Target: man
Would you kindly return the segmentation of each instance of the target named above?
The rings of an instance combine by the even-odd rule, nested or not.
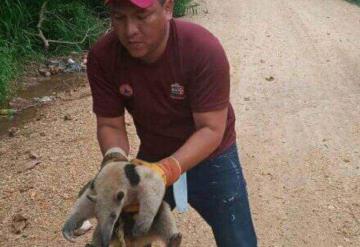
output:
[[[171,185],[176,182],[182,173],[187,172],[189,203],[205,220],[212,228],[218,246],[225,247],[256,246],[256,237],[251,217],[245,183],[237,154],[236,139],[234,128],[235,122],[234,112],[229,101],[229,65],[224,51],[218,40],[209,32],[199,25],[172,19],[173,0],[108,0],[113,30],[101,38],[94,46],[89,54],[88,63],[88,75],[93,97],[93,109],[97,118],[97,136],[102,153],[106,155],[117,151],[126,156],[129,150],[129,145],[124,118],[125,109],[132,115],[141,143],[137,157],[140,164],[151,162],[153,167],[157,167],[164,179],[165,183],[169,186],[165,198],[174,208],[175,204]]]

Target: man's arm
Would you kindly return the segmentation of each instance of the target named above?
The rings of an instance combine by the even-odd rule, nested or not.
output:
[[[181,148],[176,151],[173,155],[179,162],[183,171],[189,170],[194,166],[209,156],[220,144],[222,140],[224,133],[226,125],[228,108],[227,107],[224,109],[210,112],[198,113],[193,113],[196,130],[193,135],[189,138]]]
[[[206,31],[202,31],[202,35],[194,37],[195,47],[194,54],[188,57],[188,62],[192,64],[192,70],[189,75],[191,79],[187,85],[187,94],[193,114],[193,118],[196,130],[180,148],[172,156],[176,158],[179,162],[183,171],[188,170],[211,155],[220,144],[223,138],[226,126],[227,120],[230,92],[230,67],[224,50],[218,39],[216,39],[213,35]]]
[[[126,130],[125,121],[125,117],[123,116],[111,118],[102,117],[97,114],[97,136],[100,148],[103,156],[108,149],[115,147],[119,147],[124,150],[127,155],[129,152],[129,144]]]

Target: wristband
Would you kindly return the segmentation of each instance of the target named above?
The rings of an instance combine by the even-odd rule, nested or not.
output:
[[[107,163],[110,161],[129,161],[128,158],[128,157],[125,151],[119,147],[114,147],[109,149],[108,149],[105,154],[102,161],[101,167],[102,167]]]
[[[164,171],[166,178],[166,184],[167,186],[171,186],[181,175],[182,171],[182,169],[179,162],[175,157],[171,156],[169,157],[164,159],[159,162],[159,167]]]

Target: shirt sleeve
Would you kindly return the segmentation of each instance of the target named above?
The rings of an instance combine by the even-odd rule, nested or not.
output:
[[[108,79],[105,73],[95,55],[91,51],[88,56],[87,70],[88,80],[90,85],[93,101],[93,112],[97,115],[104,117],[116,117],[124,115],[124,103],[123,99],[120,94],[119,90],[115,82]]]
[[[214,36],[210,41],[198,48],[197,53],[197,61],[194,65],[194,69],[188,87],[188,92],[191,108],[193,112],[206,112],[220,110],[226,108],[229,104],[230,82],[229,64],[225,52],[220,43]]]

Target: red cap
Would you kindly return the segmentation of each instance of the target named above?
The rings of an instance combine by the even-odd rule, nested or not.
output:
[[[156,0],[126,0],[129,1],[136,6],[140,8],[147,8],[151,6]],[[109,4],[114,0],[105,0],[105,4]]]

